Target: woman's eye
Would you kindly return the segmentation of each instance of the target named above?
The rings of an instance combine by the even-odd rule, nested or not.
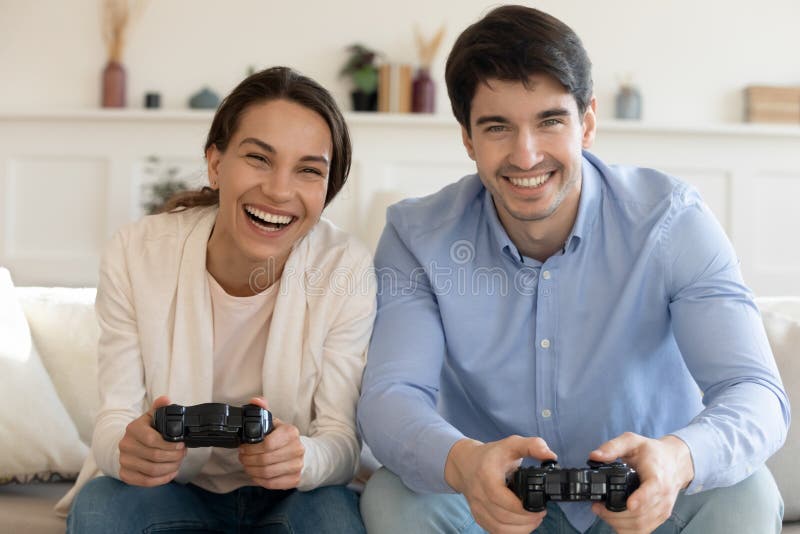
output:
[[[263,156],[259,154],[249,154],[248,153],[247,158],[257,161],[261,163],[267,163],[267,159]]]
[[[304,173],[317,174],[315,175],[323,176],[323,174],[319,169],[313,168],[306,168],[302,169],[303,174]]]

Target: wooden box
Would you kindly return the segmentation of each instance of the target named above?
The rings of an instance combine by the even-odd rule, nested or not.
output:
[[[800,87],[749,86],[745,90],[745,121],[750,122],[762,122],[800,124]]]

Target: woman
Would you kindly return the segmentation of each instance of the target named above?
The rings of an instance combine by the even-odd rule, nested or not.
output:
[[[174,198],[164,213],[146,218],[119,231],[112,240],[102,262],[96,307],[100,325],[99,372],[101,403],[90,454],[75,487],[60,505],[63,510],[77,493],[68,521],[68,532],[250,531],[279,532],[362,532],[356,496],[344,486],[355,473],[360,449],[353,418],[376,306],[369,251],[319,216],[343,186],[349,170],[351,148],[346,124],[329,93],[315,82],[286,68],[272,68],[246,78],[222,103],[212,122],[205,148],[210,187]],[[166,441],[151,427],[154,409],[170,403],[191,405],[216,401],[238,406],[251,402],[271,410],[275,429],[259,444],[241,445],[238,449],[192,448]]]

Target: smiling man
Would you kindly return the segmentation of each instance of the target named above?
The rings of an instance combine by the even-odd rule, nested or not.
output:
[[[369,532],[403,532],[602,533],[684,533],[780,532],[783,504],[764,461],[783,444],[790,416],[789,405],[751,293],[741,278],[737,258],[725,234],[696,191],[679,180],[650,169],[608,166],[589,152],[597,128],[589,58],[576,34],[550,15],[527,7],[501,6],[460,34],[447,61],[446,78],[454,114],[462,127],[463,143],[478,171],[428,197],[392,205],[376,255],[379,286],[378,313],[357,415],[362,435],[384,466],[369,480],[360,506]],[[505,482],[522,460],[533,465],[555,457],[564,468],[621,459],[637,470],[642,484],[628,499],[626,511],[610,512],[599,502],[548,503],[545,512],[527,512]]]

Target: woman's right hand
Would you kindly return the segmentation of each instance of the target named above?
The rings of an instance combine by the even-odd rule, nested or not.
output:
[[[125,434],[119,444],[120,480],[132,485],[150,487],[162,485],[167,483],[174,479],[187,452],[184,444],[165,441],[159,432],[152,427],[153,415],[156,409],[171,403],[168,397],[162,396],[155,399],[150,410],[129,424],[126,428]]]

